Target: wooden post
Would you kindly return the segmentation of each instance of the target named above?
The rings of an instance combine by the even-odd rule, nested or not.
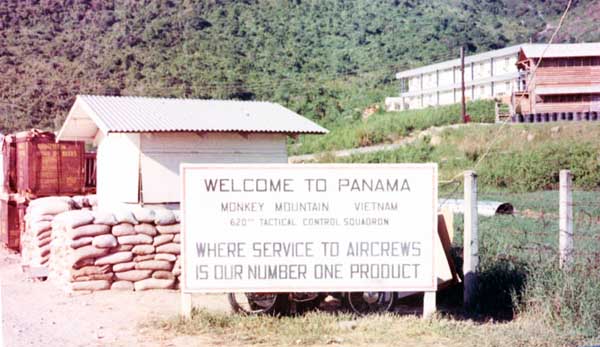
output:
[[[560,179],[559,222],[559,265],[561,269],[567,269],[573,264],[573,217],[572,194],[572,175],[570,170],[560,170]]]
[[[477,285],[477,278],[476,273],[479,261],[478,254],[478,225],[477,202],[477,177],[475,171],[465,171],[464,176],[464,199],[465,203],[464,216],[464,239],[463,262],[464,284],[464,290],[463,297],[465,309],[471,309],[473,306]]]
[[[436,310],[436,292],[434,291],[426,291],[428,292],[424,292],[423,307],[423,318],[426,319],[430,317]]]
[[[190,293],[186,293],[182,291],[180,296],[181,298],[181,314],[184,318],[188,319],[191,318],[192,304],[192,296]]]
[[[466,123],[466,110],[465,89],[465,79],[464,74],[465,70],[464,61],[465,57],[464,56],[464,48],[462,45],[460,50],[461,68],[461,112],[463,123]]]

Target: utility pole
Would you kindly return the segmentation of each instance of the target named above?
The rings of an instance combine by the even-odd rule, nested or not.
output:
[[[461,46],[460,50],[461,68],[461,111],[463,123],[467,123],[466,111],[465,94],[465,65],[464,46]]]

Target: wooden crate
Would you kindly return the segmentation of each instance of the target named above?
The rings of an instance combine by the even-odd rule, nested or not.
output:
[[[0,241],[5,244],[9,248],[19,251],[20,249],[20,239],[21,231],[24,226],[22,217],[21,219],[19,214],[24,215],[25,210],[25,206],[6,195],[0,197]]]
[[[83,194],[85,185],[85,150],[83,142],[73,141],[55,142],[54,133],[29,131],[16,134],[16,146],[17,160],[16,164],[17,192],[28,197],[36,197]]]

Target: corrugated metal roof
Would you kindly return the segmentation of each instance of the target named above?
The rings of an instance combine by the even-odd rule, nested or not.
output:
[[[465,64],[474,63],[495,58],[517,54],[522,49],[527,57],[540,57],[547,44],[521,44],[481,53],[465,57]],[[600,43],[580,43],[576,44],[551,44],[544,54],[544,57],[569,57],[596,56],[600,55]],[[454,59],[399,72],[395,75],[397,79],[428,73],[438,70],[443,70],[455,67],[460,67],[460,59]]]
[[[577,57],[600,56],[600,43],[578,43],[574,44],[550,44],[546,50],[547,44],[533,44],[523,45],[522,48],[524,55],[529,58],[538,58],[543,56],[547,58],[572,57]]]
[[[444,70],[456,67],[460,67],[460,59],[458,58],[420,67],[399,72],[395,75],[397,79],[428,73],[438,70]],[[513,55],[517,55],[523,45],[516,45],[500,49],[467,56],[465,58],[465,64],[469,64],[478,62],[489,59]]]
[[[561,87],[538,87],[535,89],[535,93],[541,95],[567,94],[585,94],[600,93],[600,85],[590,85],[588,86],[575,86]]]
[[[261,132],[326,134],[327,130],[304,117],[276,103],[264,102],[221,100],[180,99],[137,97],[99,96],[79,95],[59,133],[58,139],[90,136],[89,127],[85,130],[77,124],[89,123],[88,117],[105,134],[112,132]]]

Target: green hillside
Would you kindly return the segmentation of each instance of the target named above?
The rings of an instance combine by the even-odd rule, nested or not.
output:
[[[334,127],[359,119],[364,108],[398,92],[393,76],[398,70],[455,57],[459,46],[464,43],[469,52],[480,52],[522,42],[547,40],[547,34],[568,1],[516,0],[481,1],[335,0],[247,0],[243,1],[217,0],[198,1],[180,0],[111,1],[85,0],[60,1],[56,0],[7,0],[0,3],[0,133],[31,127],[55,129],[61,124],[76,94],[138,95],[174,97],[271,100],[279,102],[327,127]],[[589,24],[598,15],[593,1],[574,1],[573,16],[585,17]],[[600,39],[599,31],[580,29],[576,36],[562,35],[563,41]]]

